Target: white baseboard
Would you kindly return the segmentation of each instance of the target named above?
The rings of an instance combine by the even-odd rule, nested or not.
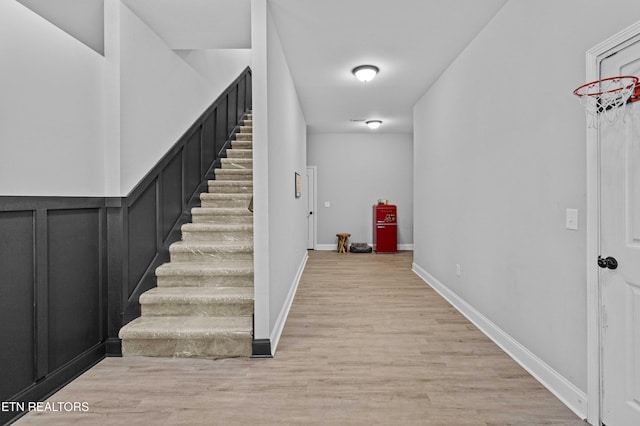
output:
[[[337,251],[337,244],[316,244],[315,249],[315,250],[322,251]]]
[[[315,250],[322,251],[337,251],[337,244],[316,244],[315,249]],[[399,249],[397,250],[406,250],[413,251],[415,245],[411,244],[398,244],[397,248]],[[367,244],[372,245],[372,242]]]
[[[287,297],[274,326],[270,336],[271,348],[271,354],[275,355],[278,344],[280,339],[293,302],[304,270],[308,259],[308,254],[305,250],[303,258],[293,281]]]
[[[413,263],[412,270],[488,337],[559,399],[581,419],[585,419],[587,411],[587,395],[573,384],[500,328],[417,264]]]

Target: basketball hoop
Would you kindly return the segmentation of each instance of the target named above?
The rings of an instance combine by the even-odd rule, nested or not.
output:
[[[597,128],[604,122],[610,125],[615,123],[620,116],[624,114],[624,106],[628,103],[640,100],[640,91],[639,78],[634,76],[617,76],[602,79],[585,84],[575,89],[573,93],[578,97],[581,103],[585,108],[587,115],[589,127]]]

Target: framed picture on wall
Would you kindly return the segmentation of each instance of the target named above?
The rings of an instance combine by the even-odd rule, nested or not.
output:
[[[302,186],[301,179],[301,175],[297,172],[295,172],[295,197],[298,198],[301,196],[301,184]]]

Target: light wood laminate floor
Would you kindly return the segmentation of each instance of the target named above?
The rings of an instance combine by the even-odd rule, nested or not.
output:
[[[364,425],[585,425],[574,414],[479,331],[411,271],[412,251],[393,254],[342,254],[312,251],[274,359],[231,359],[214,361],[202,359],[108,358],[54,395],[49,401],[88,402],[89,411],[85,413],[31,413],[19,420],[18,425]]]

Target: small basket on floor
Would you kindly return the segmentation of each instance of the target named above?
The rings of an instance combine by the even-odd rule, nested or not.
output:
[[[371,253],[372,251],[372,247],[365,243],[352,243],[350,246],[350,252],[355,253]]]

